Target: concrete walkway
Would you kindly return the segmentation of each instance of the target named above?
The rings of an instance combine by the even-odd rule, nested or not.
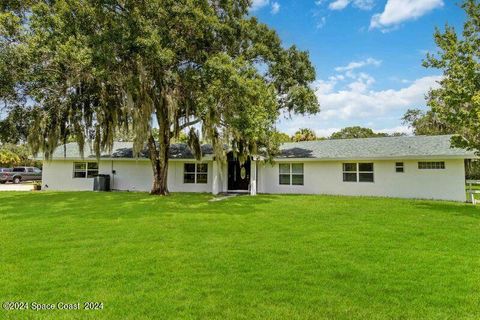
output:
[[[3,191],[31,191],[33,188],[33,184],[19,184],[8,183],[4,184],[0,184],[0,192]]]

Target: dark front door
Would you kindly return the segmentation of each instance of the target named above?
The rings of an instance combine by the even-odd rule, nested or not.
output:
[[[248,190],[250,181],[250,160],[245,161],[242,165],[239,161],[232,159],[228,159],[228,190]]]

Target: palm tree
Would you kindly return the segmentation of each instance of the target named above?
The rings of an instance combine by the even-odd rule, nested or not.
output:
[[[310,141],[317,140],[317,137],[315,133],[312,129],[306,128],[301,128],[294,134],[293,139],[295,142],[304,141]]]

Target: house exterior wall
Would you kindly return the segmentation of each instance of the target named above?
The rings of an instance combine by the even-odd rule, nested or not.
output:
[[[465,175],[463,159],[444,160],[440,159],[404,160],[358,161],[349,160],[343,161],[277,161],[274,165],[257,163],[257,175],[256,184],[258,193],[280,193],[352,195],[417,198],[462,201],[466,201],[465,188]],[[111,188],[118,190],[141,191],[150,191],[153,178],[149,160],[100,160],[99,165],[99,173],[111,175]],[[173,192],[227,192],[227,182],[228,176],[226,164],[215,164],[211,161],[205,161],[208,165],[208,182],[204,184],[187,184],[183,182],[184,162],[194,162],[173,160],[169,162],[168,183],[169,190]],[[45,161],[43,167],[43,187],[47,190],[54,190],[77,191],[93,189],[93,178],[73,178],[73,160],[54,160],[49,162]],[[343,182],[343,169],[341,165],[345,162],[374,162],[374,182]],[[304,163],[304,186],[279,185],[279,163]],[[418,161],[445,161],[445,169],[425,170],[418,169]],[[404,172],[398,174],[395,170],[395,162],[404,162]],[[116,171],[116,175],[112,175],[112,170]]]
[[[434,160],[430,159],[414,160],[399,160],[392,161],[356,161],[352,160],[340,161],[279,161],[273,165],[265,164],[259,165],[258,180],[258,193],[287,193],[312,194],[352,195],[412,198],[432,199],[462,201],[466,201],[464,160],[460,159],[448,160]],[[374,182],[344,182],[342,163],[365,162],[374,163]],[[279,163],[304,163],[304,186],[279,185]],[[445,169],[418,169],[418,161],[445,161]],[[404,162],[404,173],[396,173],[395,168],[395,162]]]
[[[47,190],[72,191],[76,191],[93,190],[93,178],[73,178],[73,161],[61,161],[53,160],[51,161],[43,161],[42,172],[42,189]]]
[[[111,188],[115,190],[144,191],[150,191],[153,180],[153,175],[152,168],[148,160],[101,160],[99,163],[99,174],[110,174],[111,178]],[[44,189],[48,190],[69,191],[82,191],[93,190],[93,178],[73,178],[73,164],[78,160],[54,160],[52,161],[44,161],[42,176],[42,182]],[[183,178],[184,162],[195,163],[195,161],[170,161],[168,175],[168,187],[171,192],[212,192],[213,170],[212,160],[208,162],[208,178],[206,184],[194,184],[184,183]],[[115,175],[111,174],[114,169]]]

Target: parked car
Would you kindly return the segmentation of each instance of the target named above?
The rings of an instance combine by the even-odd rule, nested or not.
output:
[[[0,183],[12,182],[17,184],[23,181],[36,181],[42,179],[42,172],[39,168],[33,167],[15,167],[10,171],[0,172]]]
[[[11,168],[0,168],[0,183],[3,184],[7,182],[8,175],[6,173],[12,172],[13,169]]]

